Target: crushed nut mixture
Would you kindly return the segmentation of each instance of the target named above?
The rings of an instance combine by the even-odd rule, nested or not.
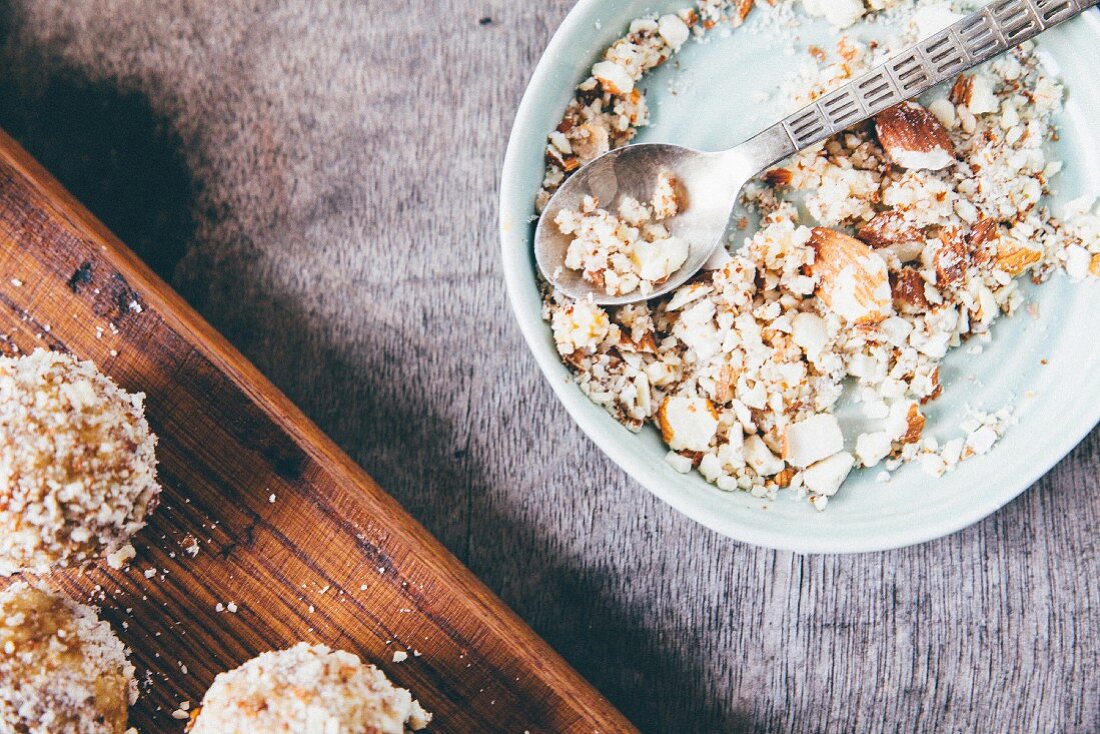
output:
[[[1057,135],[1053,116],[1061,109],[1063,90],[1058,80],[1038,65],[1030,43],[967,74],[922,104],[908,102],[794,157],[746,187],[742,203],[760,218],[760,227],[713,266],[666,298],[609,310],[547,290],[544,310],[560,353],[586,394],[632,430],[655,424],[670,449],[667,459],[680,472],[696,470],[721,489],[771,498],[788,487],[822,510],[854,468],[883,466],[879,480],[909,461],[938,477],[966,458],[988,452],[1014,419],[1010,408],[967,416],[959,436],[943,443],[925,433],[924,405],[941,395],[940,365],[948,351],[968,341],[974,354],[990,339],[990,324],[1022,306],[1019,277],[1041,283],[1061,268],[1075,281],[1100,274],[1100,219],[1093,198],[1077,199],[1055,215],[1041,202],[1062,163],[1049,158],[1042,145]],[[755,3],[705,0],[679,13],[635,21],[581,85],[547,147],[547,172],[535,205],[539,211],[570,172],[615,146],[626,145],[649,119],[639,82],[647,71],[669,59],[694,34],[697,38],[721,23],[739,26]],[[891,8],[909,27],[900,38],[867,45],[842,36],[834,55],[813,48],[813,74],[802,74],[786,93],[794,110],[864,71],[953,17],[939,4],[881,0],[828,3],[805,1],[805,8],[844,28],[870,12]],[[664,267],[642,273],[633,252],[662,238],[654,209],[631,201],[614,215],[592,202],[558,222],[582,243],[571,265],[613,293],[652,287]],[[876,429],[846,438],[832,412],[847,384]],[[778,18],[789,12],[789,0],[770,11]]]
[[[631,197],[623,197],[615,214],[599,208],[599,202],[591,196],[585,197],[579,210],[561,210],[555,217],[555,224],[562,233],[572,238],[565,259],[565,267],[584,273],[583,278],[613,296],[626,295],[638,290],[645,294],[650,293],[681,268],[689,255],[688,242],[672,235],[661,222],[677,215],[680,207],[674,179],[666,173],[659,177],[651,204],[642,203]]]

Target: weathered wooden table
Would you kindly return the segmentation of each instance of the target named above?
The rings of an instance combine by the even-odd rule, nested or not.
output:
[[[572,425],[529,358],[504,300],[495,235],[495,182],[515,107],[538,55],[571,2],[329,0],[325,2],[86,0],[6,0],[0,3],[0,125],[16,136],[426,525],[645,731],[1095,731],[1100,727],[1099,434],[1095,433],[1045,480],[996,516],[948,539],[904,551],[855,557],[806,558],[745,547],[703,530],[650,497],[613,465]]]

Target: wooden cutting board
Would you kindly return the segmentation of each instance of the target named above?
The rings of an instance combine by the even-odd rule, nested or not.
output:
[[[633,726],[340,450],[248,362],[128,250],[9,137],[0,132],[0,350],[9,354],[44,347],[90,359],[127,390],[147,393],[147,416],[157,436],[163,494],[160,506],[135,543],[139,555],[126,570],[114,571],[102,564],[56,574],[55,581],[75,598],[96,604],[131,650],[141,683],[141,696],[130,721],[145,733],[182,731],[184,722],[170,716],[184,700],[196,706],[215,675],[261,652],[306,640],[349,650],[380,666],[395,683],[408,688],[436,717],[428,732],[635,732]],[[407,653],[407,660],[394,663],[394,652]]]

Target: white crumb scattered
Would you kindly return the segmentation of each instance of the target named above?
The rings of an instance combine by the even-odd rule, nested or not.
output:
[[[136,557],[136,551],[132,544],[128,543],[116,551],[108,555],[106,559],[110,568],[117,570],[121,569],[130,561]]]
[[[803,0],[803,6],[806,12],[813,16],[823,17],[831,24],[840,29],[845,29],[850,27],[860,20],[865,15],[867,11],[862,0]]]

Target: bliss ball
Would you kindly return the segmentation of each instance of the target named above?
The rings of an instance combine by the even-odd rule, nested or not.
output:
[[[46,587],[16,583],[0,594],[0,731],[25,734],[122,734],[127,730],[128,709],[138,698],[133,666],[127,661],[125,648],[107,623],[99,620],[94,610]]]
[[[156,475],[155,439],[144,416],[144,395],[126,393],[89,362],[39,349],[27,357],[0,357],[0,577],[20,572],[41,573],[122,552],[154,507],[160,490]]]
[[[407,690],[393,686],[381,671],[350,653],[331,650],[325,646],[301,643],[287,650],[263,653],[234,670],[218,675],[205,696],[189,734],[291,734],[299,732],[339,732],[343,734],[403,734],[425,728],[431,718]]]

